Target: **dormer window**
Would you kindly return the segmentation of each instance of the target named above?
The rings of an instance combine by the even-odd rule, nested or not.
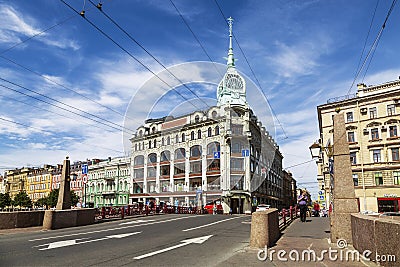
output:
[[[199,115],[196,115],[195,118],[195,123],[197,123],[201,120],[200,119]]]

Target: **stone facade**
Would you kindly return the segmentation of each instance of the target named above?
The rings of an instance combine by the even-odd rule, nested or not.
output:
[[[378,212],[391,211],[399,211],[400,201],[400,159],[399,155],[400,141],[399,128],[400,124],[400,79],[379,85],[369,86],[359,83],[357,94],[328,100],[327,104],[317,106],[320,132],[320,142],[325,148],[334,143],[333,136],[333,115],[339,110],[345,117],[346,136],[350,150],[349,154],[356,196],[361,211],[365,210]],[[318,164],[318,179],[323,189],[328,203],[330,203],[330,181],[329,162],[327,153],[323,153]]]

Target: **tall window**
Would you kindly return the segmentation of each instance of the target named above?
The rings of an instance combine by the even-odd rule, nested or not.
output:
[[[350,143],[354,143],[355,141],[355,136],[354,132],[348,132],[348,142]]]
[[[393,104],[389,104],[391,105],[387,105],[387,114],[388,116],[395,115],[395,105]]]
[[[185,133],[182,133],[181,138],[182,140],[180,141],[185,142]]]
[[[197,133],[197,138],[200,139],[201,139],[201,130],[199,129]]]
[[[350,161],[352,165],[353,165],[357,164],[356,157],[356,152],[350,152]]]
[[[377,118],[377,108],[375,107],[371,108],[370,107],[369,112],[371,120],[373,118]]]
[[[347,112],[346,114],[347,122],[353,122],[353,112]]]
[[[194,140],[195,138],[195,134],[193,130],[191,133],[191,140]]]
[[[371,129],[371,139],[374,140],[378,140],[379,138],[379,133],[378,128],[373,128],[375,129]]]
[[[207,133],[208,137],[210,137],[212,136],[212,130],[210,126],[208,129],[208,135]]]
[[[358,174],[352,174],[354,186],[358,186]]]
[[[392,148],[391,151],[392,157],[392,161],[398,161],[400,160],[399,157],[399,148]]]
[[[164,136],[161,140],[161,145],[164,146],[165,145],[165,141]]]
[[[389,126],[389,136],[392,137],[397,137],[397,126]]]
[[[167,145],[170,145],[170,137],[168,135],[167,140]]]
[[[179,136],[177,134],[175,137],[175,143],[179,143]]]
[[[378,163],[376,162],[381,162],[381,151],[380,149],[377,149],[373,150],[373,162]]]
[[[375,175],[375,185],[383,185],[383,179],[382,172],[375,172],[374,177]]]
[[[393,181],[394,185],[400,185],[400,171],[393,171]]]
[[[220,130],[218,125],[217,127],[216,125],[215,130],[215,135],[219,135]]]

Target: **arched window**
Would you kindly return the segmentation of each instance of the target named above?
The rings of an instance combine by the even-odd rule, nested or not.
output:
[[[215,135],[219,135],[219,131],[220,131],[218,124],[215,128]]]
[[[200,120],[200,119],[199,115],[196,115],[195,117],[195,121],[197,124]]]
[[[155,133],[156,131],[156,127],[152,127],[152,133]]]
[[[179,138],[178,133],[175,137],[175,143],[179,143]]]
[[[212,113],[212,117],[214,120],[217,116],[217,112],[214,110]]]
[[[136,152],[138,147],[136,143],[135,145],[135,150]]]
[[[175,160],[184,159],[185,157],[185,149],[183,148],[179,148],[175,150],[174,156]]]
[[[156,147],[157,142],[155,138],[153,142],[153,147],[156,148]]]
[[[164,146],[165,144],[164,136],[161,140],[161,145]]]
[[[143,165],[144,163],[144,157],[143,155],[139,155],[135,157],[134,160],[134,165]]]
[[[232,142],[231,147],[231,152],[234,153],[241,153],[241,152],[243,148],[244,147],[242,143],[238,141],[234,141],[236,142]]]
[[[143,134],[143,131],[141,129],[139,132],[139,136],[140,138]]]
[[[148,148],[150,149],[152,145],[152,143],[150,139],[148,143]]]
[[[208,135],[207,133],[208,137],[210,137],[212,136],[212,130],[210,126],[208,129]]]
[[[170,161],[170,158],[171,156],[169,151],[163,151],[162,153],[161,151],[160,160],[161,162],[168,161]]]
[[[201,139],[201,134],[202,136],[200,128],[197,133],[197,138],[200,139]]]
[[[193,130],[191,133],[191,140],[194,140],[195,139],[195,135]]]
[[[219,152],[220,150],[220,143],[218,142],[212,142],[207,145],[207,155],[213,155],[214,152]]]
[[[185,133],[182,133],[182,139],[181,137],[182,140],[180,141],[185,142]]]
[[[168,135],[167,140],[167,145],[170,145],[170,137]]]
[[[200,157],[201,155],[201,146],[199,145],[194,145],[196,146],[192,146],[190,149],[190,157]]]
[[[148,155],[148,163],[156,163],[157,161],[157,157],[156,153],[152,153]]]

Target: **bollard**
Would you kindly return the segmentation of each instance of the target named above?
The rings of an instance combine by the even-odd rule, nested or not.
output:
[[[279,225],[279,217],[278,210],[274,208],[264,211],[256,212],[252,213],[251,228],[250,247],[259,248],[265,248],[265,246],[271,247],[279,238],[280,234]]]
[[[101,213],[102,219],[105,219],[105,207],[102,207],[101,209]]]
[[[120,209],[121,215],[121,219],[124,219],[124,214],[125,216],[124,212],[125,213],[124,207],[121,207]]]
[[[284,225],[286,225],[286,210],[284,209],[282,209],[282,213]]]

